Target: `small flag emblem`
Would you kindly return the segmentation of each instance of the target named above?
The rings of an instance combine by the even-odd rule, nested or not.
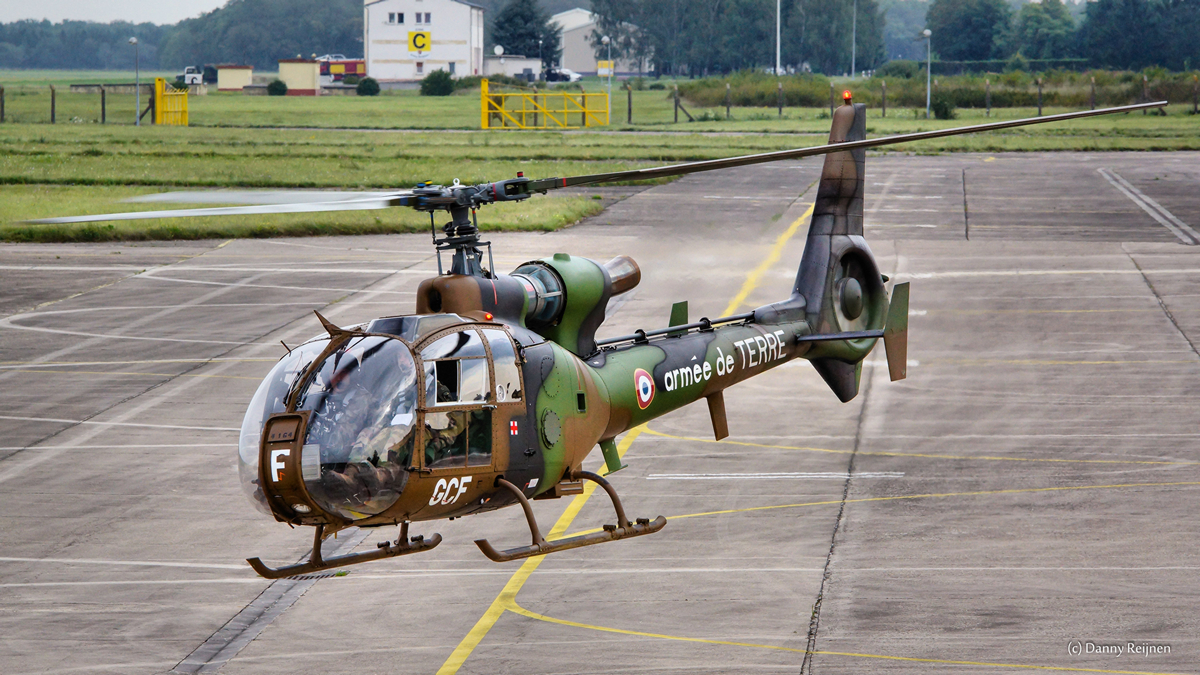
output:
[[[514,420],[510,422],[510,434],[514,436],[518,435],[518,421]]]

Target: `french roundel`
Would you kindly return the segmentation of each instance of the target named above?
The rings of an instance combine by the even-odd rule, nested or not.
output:
[[[644,370],[639,368],[635,370],[634,374],[635,390],[638,404],[641,409],[647,408],[653,400],[655,393],[655,384],[652,376]]]

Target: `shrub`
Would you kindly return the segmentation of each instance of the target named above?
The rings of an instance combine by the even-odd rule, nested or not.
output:
[[[432,72],[421,81],[420,92],[421,96],[447,96],[452,94],[454,90],[454,84],[453,79],[450,74],[446,71],[439,69]]]
[[[874,76],[880,78],[894,78],[911,79],[919,75],[922,69],[921,65],[915,61],[909,60],[893,60],[886,63],[875,71]]]
[[[380,86],[374,78],[369,77],[365,77],[360,80],[356,86],[356,94],[359,96],[377,96],[380,92]]]
[[[948,95],[939,91],[931,96],[931,110],[936,118],[942,120],[948,120],[956,118],[954,100]]]
[[[358,75],[353,74],[349,74],[344,76],[342,80],[342,85],[356,85],[359,83],[359,79]]]
[[[649,90],[665,90],[666,88],[665,84],[659,82],[655,82],[650,84],[647,88]]]
[[[276,79],[267,85],[267,92],[269,96],[286,96],[288,89],[287,84],[281,80]]]

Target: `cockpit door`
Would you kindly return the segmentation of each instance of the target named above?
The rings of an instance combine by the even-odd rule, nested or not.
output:
[[[490,354],[479,330],[475,328],[457,330],[437,336],[420,350],[423,380],[423,439],[422,468],[435,472],[464,473],[490,470],[493,465],[493,414],[496,397],[494,389]]]

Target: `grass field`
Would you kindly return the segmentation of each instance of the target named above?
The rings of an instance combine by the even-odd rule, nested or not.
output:
[[[405,90],[378,97],[265,97],[219,94],[191,98],[192,128],[132,126],[133,97],[109,96],[109,115],[110,124],[97,124],[99,96],[58,92],[58,125],[48,123],[50,73],[26,72],[17,87],[0,71],[0,83],[6,86],[6,116],[11,123],[0,125],[0,239],[28,241],[255,236],[407,231],[428,227],[427,216],[400,211],[134,222],[86,226],[31,226],[19,222],[30,218],[151,208],[119,202],[137,194],[186,187],[372,189],[406,187],[422,181],[475,183],[506,178],[521,170],[531,177],[569,176],[821,144],[828,132],[828,108],[785,108],[781,118],[775,109],[734,108],[728,121],[723,108],[690,110],[699,121],[674,123],[669,93],[661,90],[634,91],[634,123],[576,132],[478,131],[478,93],[431,99]],[[1200,116],[1185,115],[1190,106],[1172,106],[1167,116],[1129,114],[894,146],[890,151],[929,153],[958,151],[1149,150],[1200,149]],[[537,198],[521,206],[497,206],[485,210],[481,224],[499,228],[549,229],[569,224],[598,211],[601,203],[584,196]],[[994,109],[990,118],[981,110],[960,110],[956,121],[924,120],[924,110],[891,109],[887,118],[868,112],[868,135],[887,135],[1036,115],[1036,109]],[[54,82],[123,81],[131,73],[73,73]],[[625,121],[624,93],[614,101],[614,120]]]

